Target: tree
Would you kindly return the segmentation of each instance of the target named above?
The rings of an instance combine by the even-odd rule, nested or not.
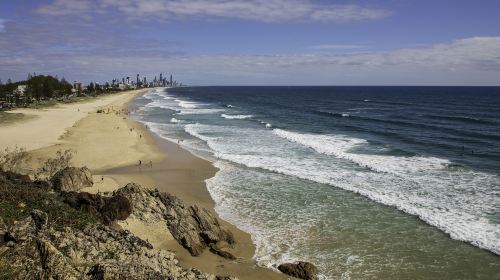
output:
[[[7,148],[0,152],[0,171],[6,171],[19,172],[22,165],[26,163],[31,157],[29,153],[23,148],[16,147],[12,149]]]
[[[67,167],[71,166],[71,161],[74,155],[74,151],[68,149],[63,151],[58,150],[54,158],[48,158],[36,172],[35,177],[36,178],[40,179],[53,177],[57,172]]]

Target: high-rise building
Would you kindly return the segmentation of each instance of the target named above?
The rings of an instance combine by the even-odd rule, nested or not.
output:
[[[139,73],[138,75],[137,73],[136,78],[136,82],[138,86],[140,83]]]
[[[170,84],[172,87],[172,73],[170,76]]]
[[[163,75],[161,72],[159,78],[160,76],[160,83],[163,83]]]

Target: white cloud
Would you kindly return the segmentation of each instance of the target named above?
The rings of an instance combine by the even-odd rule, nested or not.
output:
[[[92,11],[95,7],[95,2],[91,0],[55,0],[49,5],[42,6],[37,9],[37,13],[52,16],[77,15],[83,16]]]
[[[344,22],[364,20],[373,20],[387,17],[390,13],[384,10],[353,5],[316,4],[315,2],[307,0],[173,0],[169,1],[161,0],[55,0],[51,4],[40,7],[36,12],[47,15],[75,15],[88,16],[92,13],[103,9],[118,10],[133,19],[148,17],[172,20],[190,18],[202,19],[211,18],[228,18],[269,22],[303,21],[308,22]]]
[[[310,49],[323,50],[351,50],[358,49],[356,50],[362,49],[366,49],[367,47],[366,45],[346,44],[323,44],[319,45],[316,45],[307,47]]]
[[[5,30],[5,24],[6,20],[0,18],[0,32],[4,32]]]
[[[104,80],[123,75],[132,75],[137,72],[148,75],[153,75],[160,72],[171,71],[182,81],[190,84],[269,85],[323,84],[386,85],[500,85],[500,37],[473,37],[427,47],[409,48],[386,52],[372,52],[348,54],[318,53],[259,55],[171,55],[154,52],[134,56],[130,53],[117,55],[101,54],[93,51],[62,54],[58,52],[48,53],[44,55],[33,54],[0,59],[0,77],[19,72],[20,77],[24,77],[26,72],[31,71],[63,75],[67,77],[86,80]],[[35,65],[42,68],[34,69]]]

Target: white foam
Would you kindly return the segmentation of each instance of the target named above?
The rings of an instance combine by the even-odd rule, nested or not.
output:
[[[208,146],[213,150],[216,157],[254,168],[260,168],[342,188],[360,194],[383,204],[393,206],[405,212],[416,216],[449,234],[452,238],[469,242],[477,246],[500,254],[500,225],[492,223],[485,215],[495,211],[500,203],[500,196],[493,193],[492,186],[499,184],[498,178],[490,174],[470,171],[451,172],[446,168],[447,160],[431,157],[405,157],[359,154],[349,152],[358,145],[368,145],[367,140],[338,135],[325,135],[303,134],[276,129],[271,131],[195,124],[185,126],[186,132],[207,142]],[[306,148],[313,148],[318,154],[307,152]]]
[[[175,100],[181,108],[185,108],[190,109],[199,108],[202,104],[195,102],[179,100],[180,99],[175,99]]]
[[[274,129],[273,132],[278,136],[311,148],[320,153],[334,156],[352,161],[362,167],[365,167],[375,171],[403,175],[409,173],[428,172],[434,170],[441,170],[451,163],[448,160],[431,157],[406,157],[382,155],[371,155],[352,153],[348,151],[358,146],[368,144],[367,140],[350,137],[343,135],[329,135],[307,134],[297,133],[279,129]]]
[[[173,123],[181,123],[184,121],[180,120],[179,120],[175,118],[171,118],[170,122]]]
[[[183,109],[177,114],[182,115],[190,115],[207,114],[213,114],[220,113],[224,111],[224,109]]]
[[[253,115],[233,115],[225,114],[221,114],[221,118],[222,117],[226,119],[248,119],[253,117]]]

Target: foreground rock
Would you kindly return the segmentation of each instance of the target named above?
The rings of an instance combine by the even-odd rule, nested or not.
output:
[[[183,279],[189,280],[202,279],[218,280],[235,278],[215,276],[194,269],[181,267],[172,252],[161,250],[155,250],[151,244],[118,227],[108,227],[98,220],[106,218],[111,221],[124,218],[130,214],[132,205],[126,197],[116,194],[111,197],[71,192],[50,192],[25,177],[0,172],[0,279]]]
[[[278,270],[279,270],[285,274],[298,278],[308,280],[313,280],[317,279],[317,268],[312,264],[308,262],[298,261],[299,262],[291,263],[285,263],[278,266]]]
[[[58,191],[69,192],[74,191],[78,191],[83,188],[92,187],[93,185],[93,179],[90,170],[86,167],[76,168],[78,167],[67,167],[59,171],[52,177],[51,181],[54,189]]]
[[[196,206],[186,206],[181,200],[176,197],[166,193],[162,193],[157,190],[151,190],[145,189],[134,183],[129,184],[113,193],[115,195],[124,196],[132,203],[133,207],[132,216],[147,223],[154,223],[160,221],[165,221],[167,227],[175,239],[194,256],[198,256],[207,248],[211,248],[211,252],[223,257],[231,259],[236,259],[233,255],[223,249],[226,246],[232,246],[235,242],[233,235],[230,231],[222,227],[215,216],[209,211],[203,208]]]
[[[57,229],[47,224],[47,214],[41,211],[34,210],[30,216],[7,227],[4,223],[0,223],[0,232],[6,232],[11,240],[9,246],[0,245],[1,259],[7,261],[16,272],[16,279],[209,279],[213,280],[225,278],[201,272],[195,269],[187,269],[180,267],[173,253],[166,251],[153,249],[152,245],[136,237],[127,231],[118,231],[101,224],[96,224],[81,230],[67,227],[62,229]]]

